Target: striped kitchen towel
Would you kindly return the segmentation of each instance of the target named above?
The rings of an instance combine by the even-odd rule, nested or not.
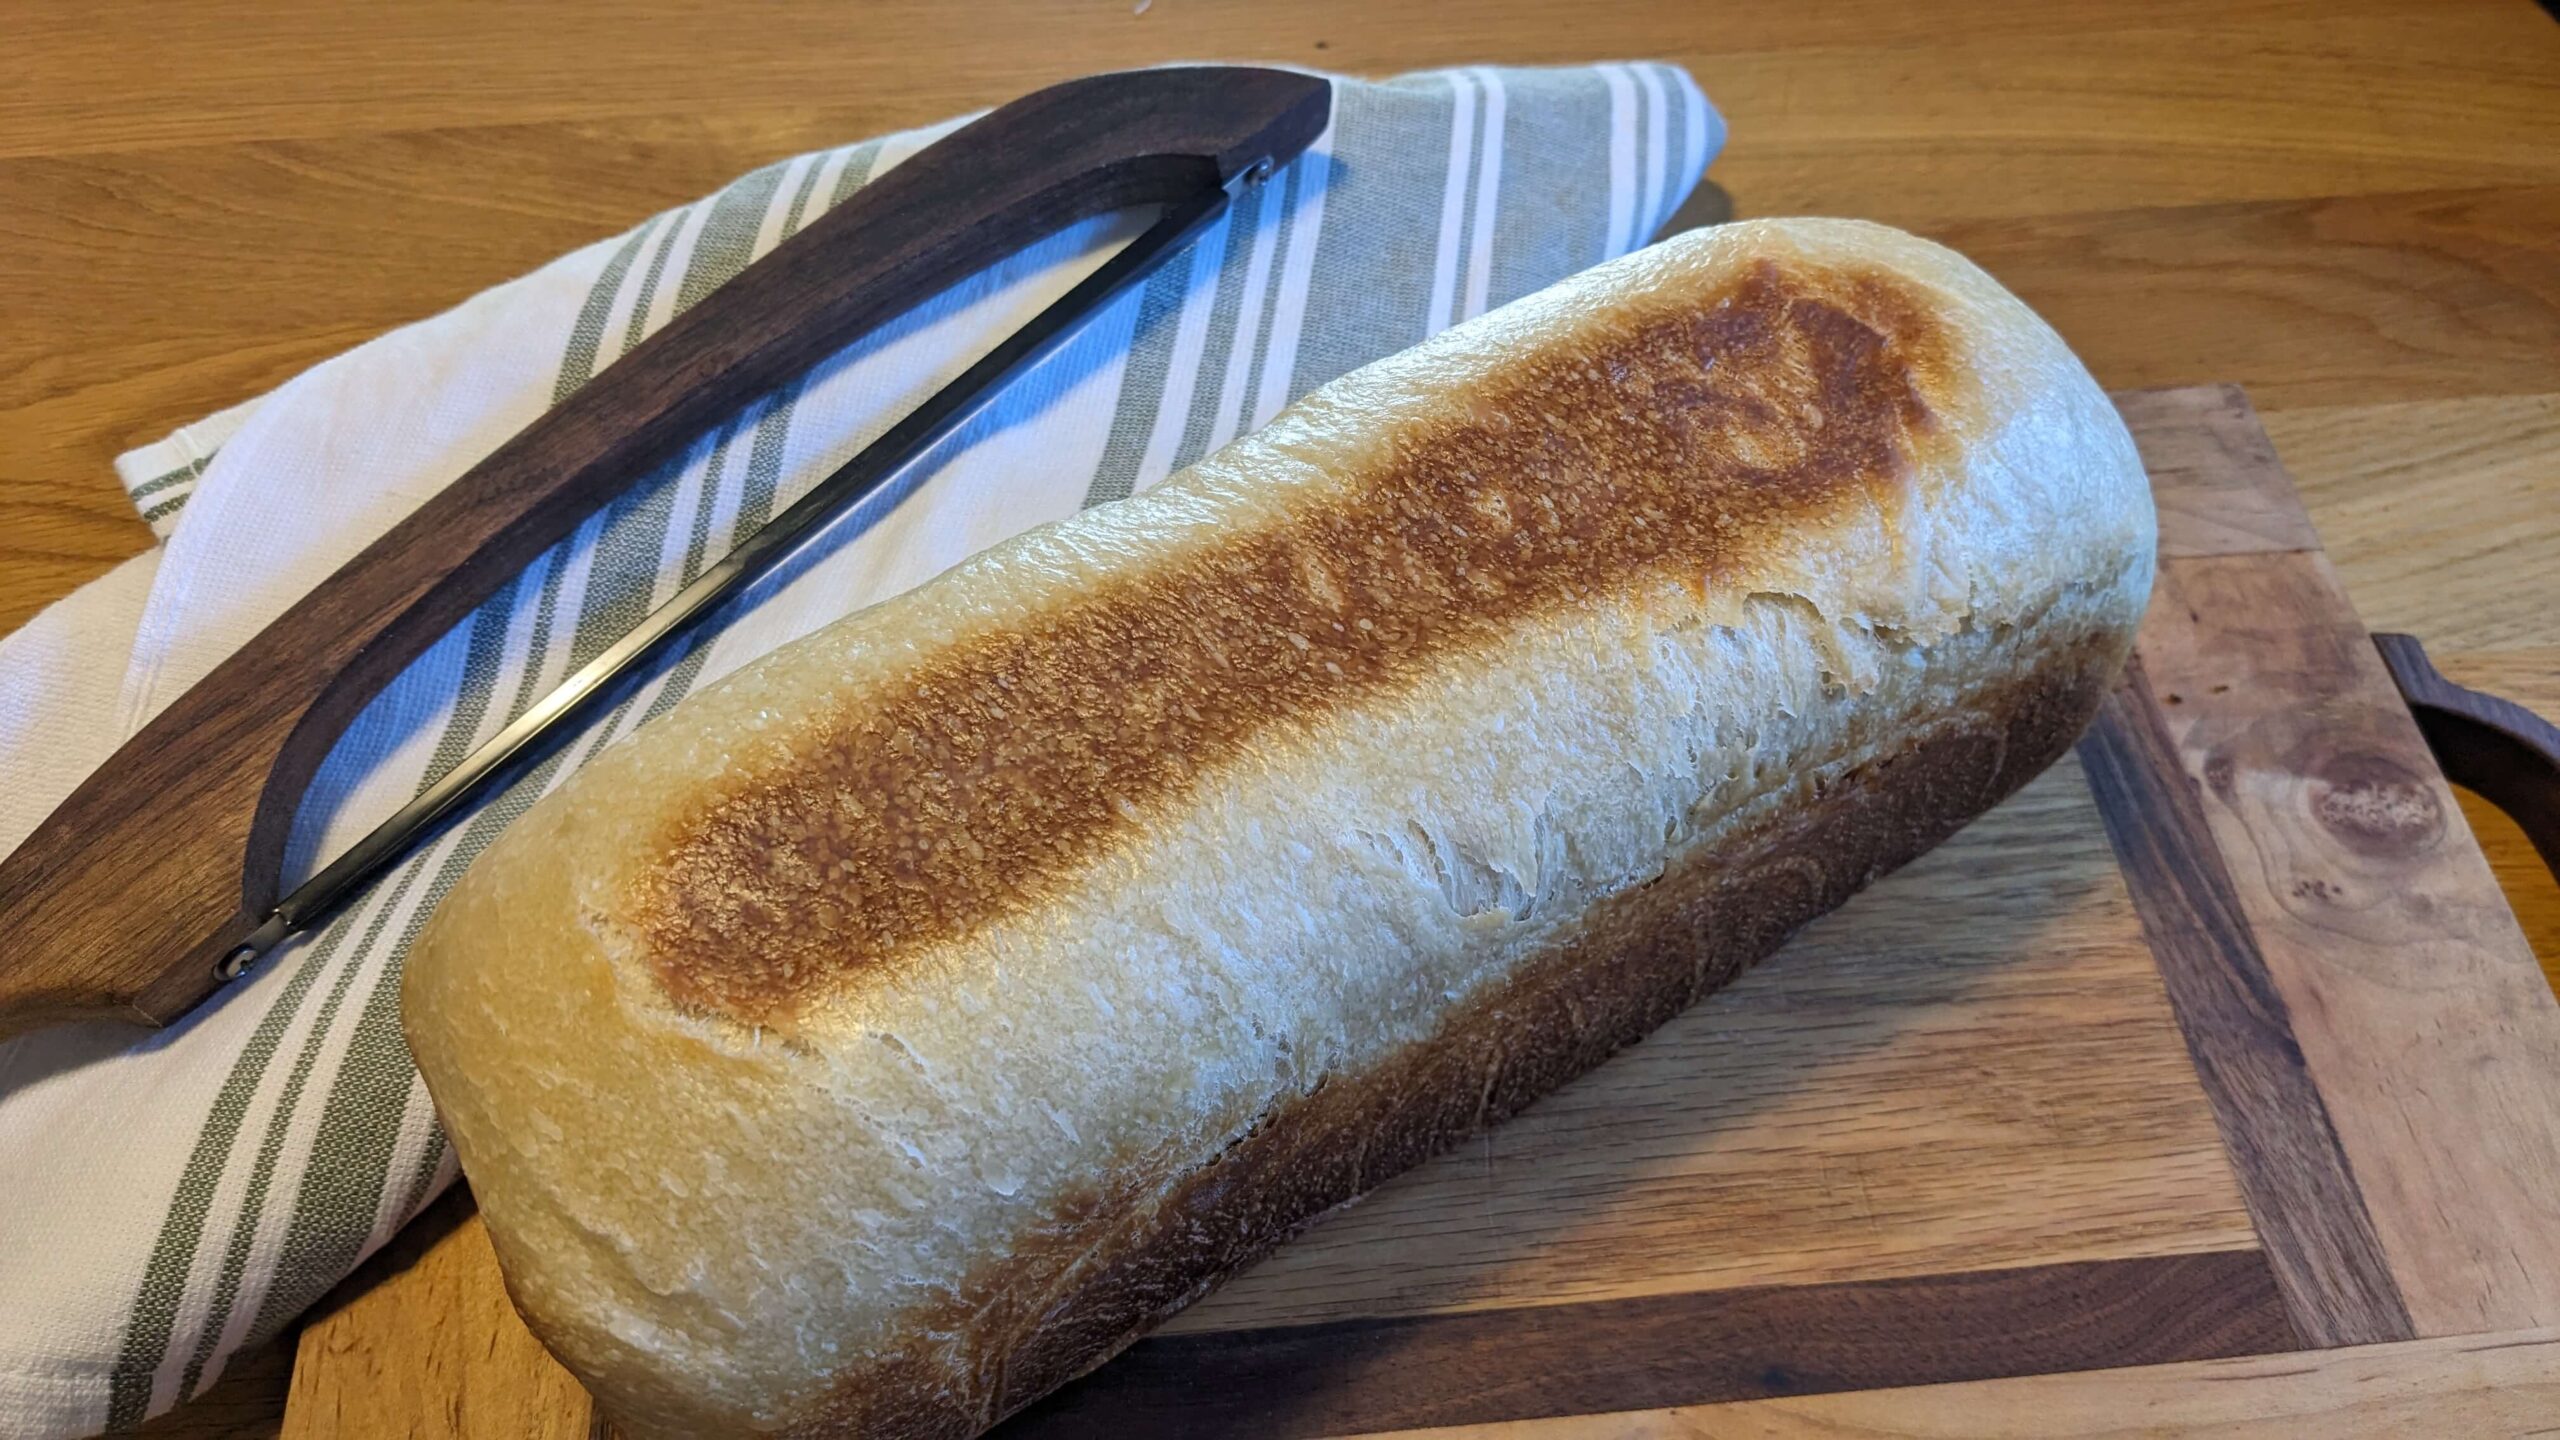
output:
[[[537,796],[608,743],[745,661],[1024,529],[1139,490],[1258,425],[1312,386],[1643,242],[1683,200],[1723,138],[1721,122],[1685,73],[1657,64],[1552,70],[1470,69],[1337,85],[1332,123],[1317,145],[918,467],[904,503],[768,578],[730,620],[546,764],[376,882],[359,901],[184,1023],[153,1036],[104,1025],[44,1031],[0,1048],[0,1434],[45,1438],[131,1425],[207,1387],[241,1348],[271,1338],[455,1177],[396,1023],[404,947],[470,859]],[[951,127],[945,125],[788,160],[356,350],[117,462],[129,493],[163,542],[0,642],[0,850],[13,845],[115,745],[324,575],[456,474],[784,237]],[[325,765],[297,823],[287,870],[298,875],[367,829],[1129,236],[1142,216],[1084,223],[942,296],[731,421],[591,520],[443,639],[364,713]]]

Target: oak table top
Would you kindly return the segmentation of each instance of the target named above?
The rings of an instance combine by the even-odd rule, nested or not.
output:
[[[2111,389],[2226,382],[2245,385],[2367,624],[2421,635],[2448,676],[2560,715],[2560,28],[2531,1],[1973,0],[1739,0],[1558,6],[1533,0],[1339,0],[1246,6],[1190,0],[790,3],[747,10],[657,2],[503,7],[434,0],[395,10],[284,0],[221,17],[97,0],[17,0],[0,69],[0,630],[150,543],[108,469],[114,453],[276,385],[304,367],[778,157],[984,105],[1068,74],[1180,58],[1272,59],[1369,74],[1473,60],[1531,64],[1656,55],[1688,65],[1729,119],[1732,140],[1709,174],[1739,215],[1854,214],[1918,229],[1970,253],[2053,321]],[[2080,1377],[1764,1402],[1754,1434],[1935,1433],[2104,1426],[2130,1413],[2199,1432],[2255,1422],[2385,1431],[2427,1415],[2438,1434],[2521,1427],[2560,1394],[2560,1334],[2540,1331],[2325,1351],[2314,1365],[2241,1360]],[[2546,969],[2560,966],[2560,890],[2512,824],[2470,802],[2465,807]],[[273,1435],[287,1382],[282,1354],[253,1363],[157,1433]],[[1627,1435],[1709,1434],[1707,1421],[1667,1411]],[[420,1265],[469,1265],[444,1244]]]

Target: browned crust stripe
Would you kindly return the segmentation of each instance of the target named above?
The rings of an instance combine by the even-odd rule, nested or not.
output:
[[[1111,1365],[999,1428],[1004,1440],[1287,1440],[2170,1363],[2300,1349],[2262,1252],[2239,1250],[1814,1285],[1763,1287],[1142,1340]]]
[[[1377,1072],[1335,1078],[1169,1188],[1145,1166],[1061,1213],[967,1282],[947,1313],[913,1316],[909,1348],[852,1365],[829,1403],[787,1432],[802,1437],[862,1435],[867,1440],[958,1440],[1087,1370],[1320,1215],[1588,1070],[1776,949],[1793,931],[1932,846],[2052,763],[2089,721],[2122,649],[2117,635],[2039,636],[2016,677],[1920,730],[1902,750],[1859,769],[1787,813],[1644,887],[1596,905],[1579,937],[1449,1019],[1440,1033]]]
[[[2080,751],[2094,797],[2201,1084],[2213,1108],[2239,1187],[2297,1327],[2310,1343],[2324,1347],[2414,1339],[2415,1329],[2323,1100],[2293,1036],[2289,1010],[2267,967],[2196,793],[2137,661],[2108,696]]]
[[[1905,281],[1888,275],[1764,261],[1713,295],[1669,294],[1588,325],[1571,340],[1528,348],[1446,417],[1393,433],[1385,461],[1324,502],[1149,565],[1031,622],[937,650],[899,678],[807,727],[655,841],[666,857],[638,886],[631,907],[669,996],[686,1007],[785,1027],[800,1006],[871,970],[1033,906],[1271,726],[1312,721],[1377,689],[1412,684],[1453,653],[1497,645],[1526,615],[1625,596],[1674,575],[1695,588],[1748,566],[1796,533],[1868,507],[1899,512],[1918,454],[1948,444],[1938,413],[1959,384],[1947,333]]]

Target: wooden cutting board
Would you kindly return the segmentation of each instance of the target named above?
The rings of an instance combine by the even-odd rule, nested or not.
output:
[[[1796,939],[1780,956],[1530,1112],[1376,1191],[999,1433],[1011,1440],[1343,1436],[1480,1425],[1511,1440],[1761,1433],[1782,1398],[1942,1384],[1878,1402],[1896,1424],[2073,1433],[2215,1413],[2308,1415],[2384,1393],[2410,1364],[2470,1366],[2478,1404],[2556,1408],[2551,1327],[2560,1325],[2560,1009],[2243,396],[2208,387],[2121,395],[2159,497],[2163,567],[2133,667],[2078,750],[2004,806]],[[505,1309],[475,1221],[382,1265],[303,1333],[286,1435],[587,1435],[606,1428]],[[2295,1352],[2362,1346],[2346,1369]]]

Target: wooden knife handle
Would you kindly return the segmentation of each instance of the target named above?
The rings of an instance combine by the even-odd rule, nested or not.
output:
[[[2457,685],[2437,671],[2417,637],[2398,633],[2376,633],[2373,641],[2446,778],[2486,799],[2516,821],[2556,877],[2560,877],[2560,728],[2515,702]]]
[[[275,906],[288,831],[309,781],[346,724],[413,659],[525,566],[639,477],[673,458],[710,427],[923,300],[1069,223],[1114,210],[1193,196],[1269,155],[1299,150],[1326,124],[1330,89],[1322,78],[1259,68],[1189,67],[1115,73],[1065,83],[1012,102],[945,138],[851,197],[676,319],[471,469],[326,580],[154,719],[0,865],[0,1036],[57,1019],[107,1015],[165,1024],[213,987],[213,969]]]

